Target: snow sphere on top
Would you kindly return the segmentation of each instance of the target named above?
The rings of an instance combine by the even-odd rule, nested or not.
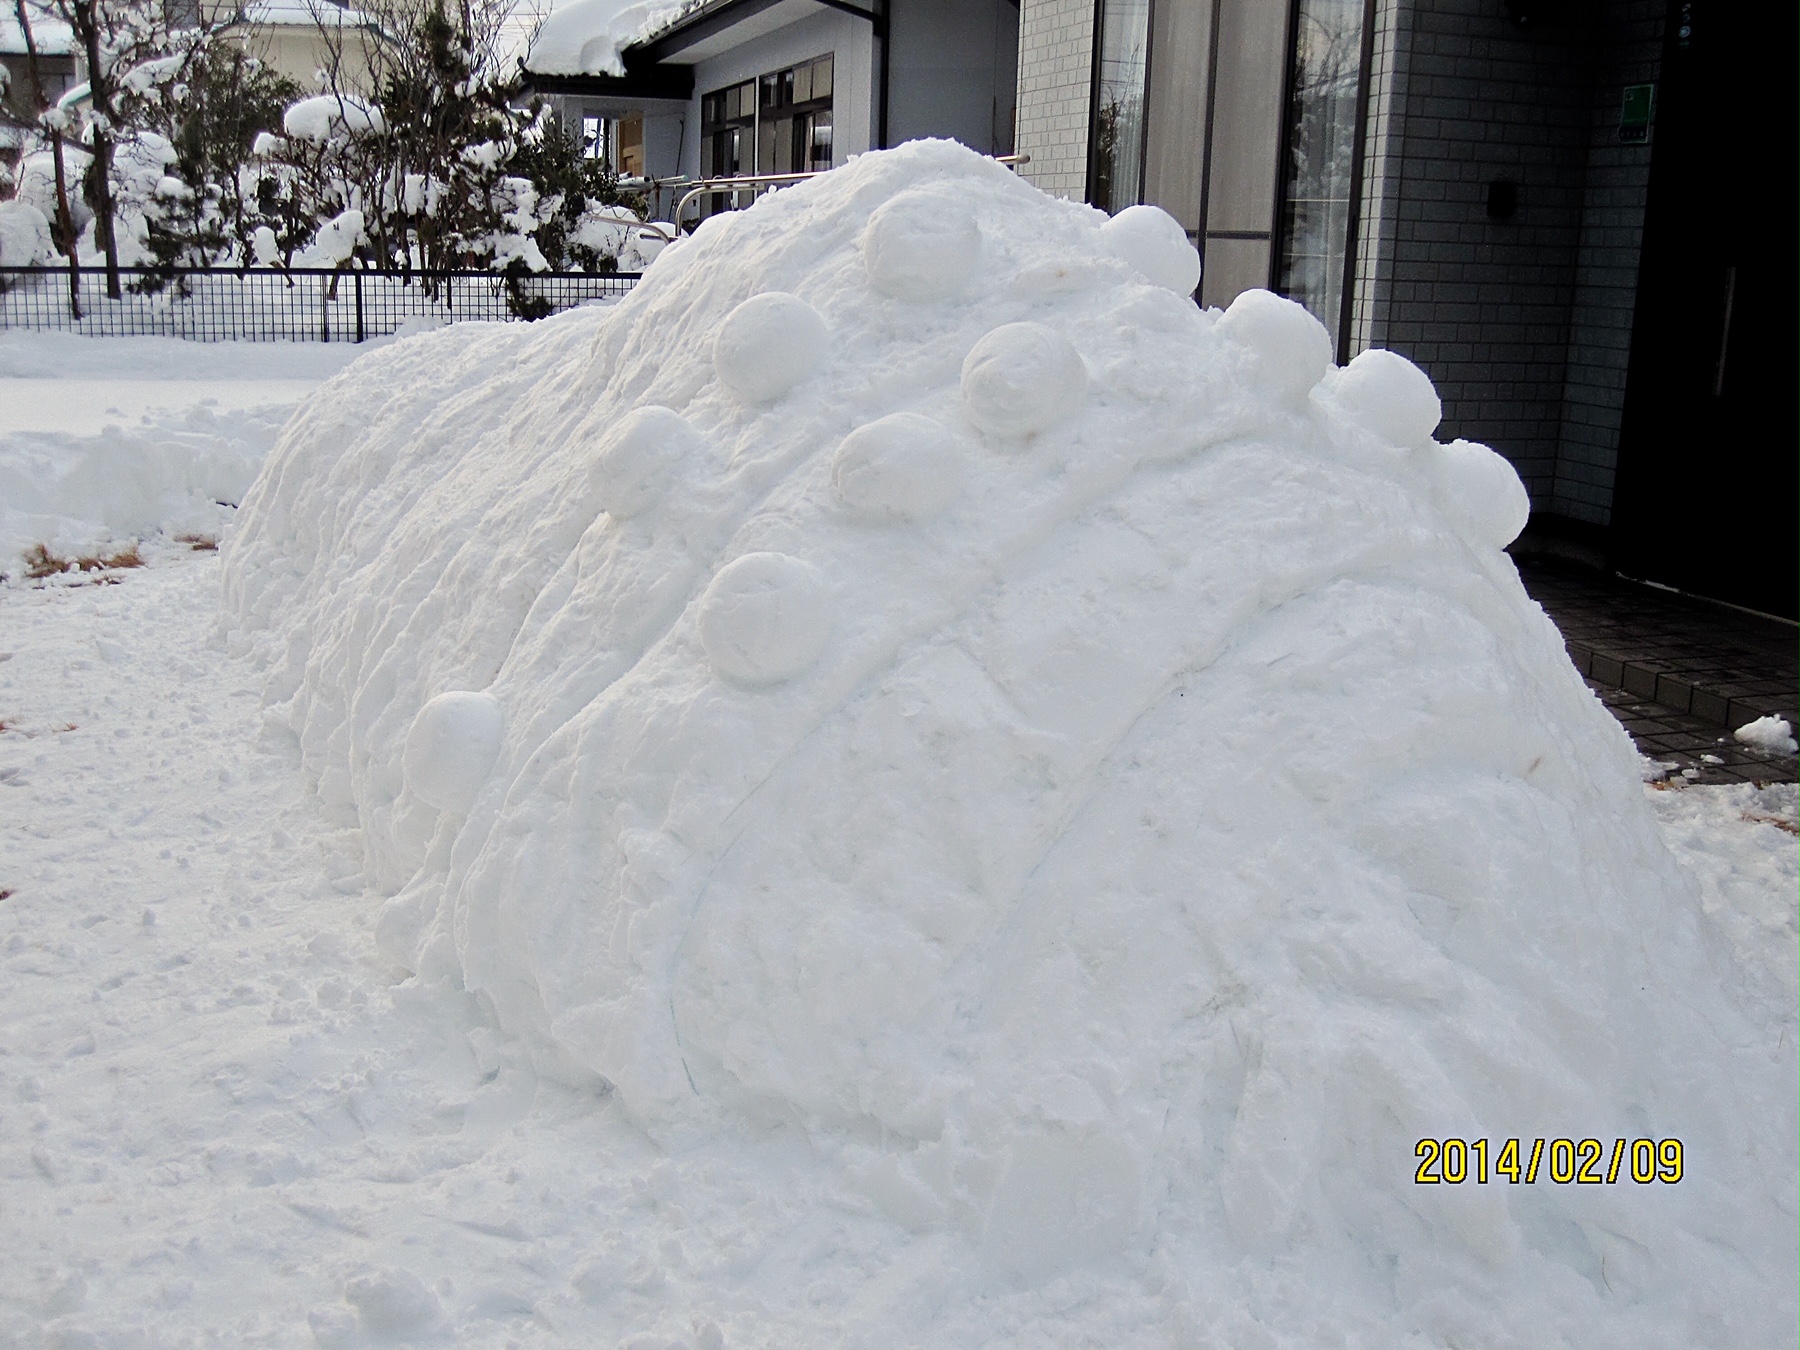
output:
[[[810,667],[824,649],[834,623],[826,580],[808,562],[777,552],[754,552],[739,557],[720,570],[701,597],[698,620],[700,639],[715,670],[727,681],[754,688],[783,681]]]
[[[982,236],[974,217],[965,206],[936,194],[916,192],[896,196],[874,212],[861,240],[863,263],[874,287],[887,296],[911,300],[934,300],[950,297],[962,291],[980,258]]]
[[[1423,451],[1425,471],[1438,506],[1465,536],[1501,550],[1519,536],[1530,515],[1530,497],[1511,462],[1488,447],[1462,439],[1448,444],[1427,446]]]
[[[714,367],[721,381],[742,399],[752,403],[773,402],[816,371],[827,355],[829,332],[823,319],[808,303],[786,292],[764,292],[741,303],[725,318],[717,333],[713,348]]]
[[[1386,349],[1370,349],[1356,356],[1340,375],[1335,386],[1335,399],[1355,420],[1392,445],[1408,449],[1425,445],[1442,418],[1442,404],[1428,375],[1407,358]]]
[[[428,701],[416,716],[405,743],[402,759],[406,783],[415,795],[435,809],[462,814],[469,810],[499,755],[504,728],[504,715],[499,701],[487,692],[454,691],[439,694]]]
[[[1088,381],[1086,368],[1077,350],[1059,333],[1038,323],[1018,322],[996,327],[977,342],[963,362],[960,386],[970,420],[982,431],[994,436],[1019,437],[1046,430],[1074,414],[1084,399]]]
[[[617,519],[627,519],[640,513],[662,496],[678,463],[700,445],[700,437],[679,414],[664,406],[645,406],[628,413],[606,437],[589,473],[598,507]]]
[[[1106,222],[1101,231],[1106,248],[1154,284],[1181,294],[1192,294],[1199,282],[1201,271],[1200,255],[1179,223],[1169,213],[1154,205],[1138,204],[1127,208]]]
[[[1307,394],[1333,365],[1330,335],[1323,325],[1301,305],[1266,290],[1254,289],[1241,293],[1226,310],[1218,325],[1221,335],[1254,353],[1256,360],[1255,383],[1278,395],[1297,399]]]
[[[886,416],[856,429],[842,442],[834,458],[832,477],[836,496],[854,514],[869,520],[925,520],[943,511],[961,490],[965,462],[957,438],[939,423],[915,413],[902,412]]]

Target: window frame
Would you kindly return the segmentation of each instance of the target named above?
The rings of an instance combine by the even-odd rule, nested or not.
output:
[[[1360,0],[1362,13],[1357,84],[1352,132],[1351,155],[1342,273],[1335,339],[1337,363],[1344,364],[1351,358],[1363,206],[1366,187],[1366,148],[1377,10],[1376,0]],[[1277,163],[1275,211],[1271,222],[1268,287],[1276,293],[1285,295],[1283,269],[1292,238],[1289,211],[1297,121],[1296,93],[1302,0],[1289,0],[1282,120]]]

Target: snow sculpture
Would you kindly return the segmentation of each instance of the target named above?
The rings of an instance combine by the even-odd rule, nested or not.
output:
[[[1633,753],[1500,550],[1528,509],[1516,473],[1488,449],[1421,440],[1431,403],[1407,370],[1379,360],[1334,373],[1325,329],[1295,303],[1250,291],[1219,315],[1112,263],[1104,220],[955,145],[928,141],[874,154],[763,200],[663,254],[625,301],[524,326],[457,325],[370,353],[306,403],[263,468],[226,557],[228,613],[270,656],[270,699],[295,729],[310,779],[362,822],[383,950],[424,979],[467,987],[536,1070],[590,1090],[673,1154],[690,1264],[601,1310],[662,1336],[709,1300],[758,1311],[728,1343],[1089,1344],[1662,1346],[1777,1343],[1793,1329],[1793,1062],[1761,1000],[1792,1022],[1792,990],[1742,988],[1699,897],[1659,844]],[[418,710],[451,688],[484,688],[506,711],[497,757],[465,814],[414,811],[399,769]],[[1690,1165],[1681,1185],[1508,1183],[1491,1170],[1505,1139],[1683,1139]],[[953,199],[980,233],[980,264],[943,299],[885,299],[886,206]],[[1488,1182],[1415,1184],[1420,1139],[1489,1140]],[[635,515],[638,487],[677,459],[680,478]],[[640,1163],[586,1156],[627,1197]]]
[[[833,462],[832,479],[837,496],[850,512],[864,519],[922,521],[937,515],[959,494],[964,476],[963,448],[955,436],[937,422],[917,414],[901,412],[878,419],[855,430],[841,443]]]
[[[699,437],[681,416],[668,408],[652,405],[636,409],[625,416],[607,437],[594,462],[591,479],[597,506],[618,520],[638,515],[663,495],[678,464],[699,450]]]
[[[781,397],[801,381],[812,375],[825,357],[830,336],[823,321],[813,308],[789,293],[766,292],[742,302],[726,317],[717,334],[712,355],[719,380],[748,403],[769,403]]]
[[[1183,295],[1191,295],[1198,286],[1201,273],[1201,261],[1197,250],[1180,225],[1168,212],[1148,203],[1128,207],[1109,220],[1100,230],[1107,248],[1152,283]]]
[[[406,782],[415,795],[435,809],[461,814],[470,809],[500,750],[504,721],[501,705],[490,693],[457,691],[436,695],[421,708],[407,736],[403,759]]]
[[[861,243],[862,258],[871,283],[883,294],[904,300],[927,301],[944,299],[962,292],[980,258],[981,236],[979,227],[967,208],[946,192],[917,191],[900,194],[874,211]]]
[[[1081,356],[1067,338],[1039,323],[1021,322],[999,326],[976,343],[963,363],[961,385],[968,417],[979,429],[995,437],[1020,437],[1049,429],[1071,416],[1080,406],[1087,388],[1087,374]]]
[[[829,598],[824,580],[813,567],[796,558],[774,552],[756,552],[740,556],[722,569],[699,599],[698,632],[709,658],[722,676],[740,685],[754,687],[786,680],[812,665],[826,645],[832,626]]]

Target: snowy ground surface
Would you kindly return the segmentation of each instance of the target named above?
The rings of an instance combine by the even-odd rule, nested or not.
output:
[[[105,550],[109,543],[158,532],[216,536],[231,519],[230,508],[248,487],[280,428],[307,393],[376,344],[198,343],[159,338],[92,339],[69,334],[0,330],[0,576],[20,574],[24,550],[40,543],[62,558]]]
[[[738,1212],[732,1176],[690,1176],[595,1098],[540,1081],[465,999],[401,982],[375,951],[357,832],[332,828],[301,790],[291,738],[263,722],[260,673],[216,643],[218,561],[198,554],[121,575],[118,583],[0,591],[0,941],[0,1345],[343,1345],[418,1337],[465,1345],[607,1345],[640,1334],[645,1345],[760,1345],[757,1287],[829,1271],[808,1296],[843,1309],[845,1343],[881,1345],[880,1327],[857,1324],[854,1270],[872,1291],[883,1282],[873,1221],[800,1192]],[[1795,788],[1645,789],[1670,848],[1699,882],[1707,913],[1762,999],[1770,1029],[1792,1028],[1795,991]],[[1101,1319],[1125,1345],[1177,1343],[1147,1272],[1133,1298]],[[1067,1290],[1071,1323],[1096,1329],[1090,1290]],[[1233,1345],[1264,1344],[1243,1324]]]

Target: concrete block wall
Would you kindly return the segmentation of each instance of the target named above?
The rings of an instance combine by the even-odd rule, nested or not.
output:
[[[1666,8],[1659,0],[1608,0],[1602,9],[1604,39],[1595,64],[1583,210],[1571,320],[1560,451],[1551,504],[1556,513],[1599,526],[1610,521],[1648,185],[1651,141],[1623,142],[1617,133],[1624,88],[1629,85],[1655,82],[1659,68]]]
[[[1554,500],[1574,291],[1580,258],[1586,163],[1593,122],[1590,31],[1580,15],[1529,35],[1515,27],[1495,0],[1385,0],[1378,8],[1378,72],[1365,179],[1369,218],[1356,327],[1358,340],[1403,352],[1433,376],[1445,405],[1440,438],[1460,436],[1490,444],[1513,460],[1539,509]],[[1488,218],[1486,185],[1499,177],[1518,183],[1518,209],[1509,221]]]
[[[1078,200],[1084,199],[1086,190],[1095,0],[1022,0],[1019,21],[1019,68],[1016,149],[1032,158],[1021,173],[1046,192]]]
[[[1376,7],[1376,31],[1371,49],[1362,200],[1352,286],[1354,290],[1349,356],[1370,348],[1388,346],[1386,297],[1391,283],[1403,185],[1406,180],[1404,162],[1405,140],[1400,134],[1405,109],[1412,6],[1383,0]]]

